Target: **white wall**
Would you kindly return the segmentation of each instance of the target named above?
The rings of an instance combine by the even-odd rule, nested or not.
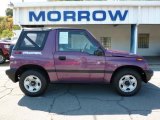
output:
[[[15,37],[19,38],[18,37],[20,36],[21,30],[14,30],[13,32]]]
[[[139,28],[138,29],[139,33],[149,33],[149,48],[142,49],[142,48],[140,49],[139,47],[138,52],[138,54],[145,56],[160,56],[160,25],[139,25]]]

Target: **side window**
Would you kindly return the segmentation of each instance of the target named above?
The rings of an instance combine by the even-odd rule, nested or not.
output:
[[[86,52],[90,54],[94,54],[95,50],[97,49],[96,47],[91,41],[85,34],[84,32],[80,31],[63,31],[59,32],[59,51],[71,51]]]
[[[19,46],[19,49],[22,50],[41,50],[43,48],[45,40],[46,34],[46,32],[26,32],[21,40],[22,41]]]

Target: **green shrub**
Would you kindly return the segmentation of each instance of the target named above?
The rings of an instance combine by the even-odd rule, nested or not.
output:
[[[21,29],[20,26],[16,25],[14,25],[13,28],[13,30],[20,30]]]
[[[1,37],[4,38],[8,37],[9,38],[13,36],[14,35],[13,32],[7,29],[8,30],[3,30],[1,34]]]

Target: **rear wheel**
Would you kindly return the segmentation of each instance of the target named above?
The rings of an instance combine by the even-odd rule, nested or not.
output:
[[[34,70],[29,70],[23,73],[22,74],[20,78],[19,85],[23,93],[28,96],[32,96],[33,97],[42,95],[45,91],[48,85],[47,78],[46,80],[45,74],[44,76],[41,72]]]
[[[5,56],[1,53],[0,54],[0,64],[3,64],[6,60]]]
[[[136,71],[131,69],[125,69],[120,71],[114,76],[113,81],[113,83],[116,90],[120,95],[127,96],[131,96],[135,94],[140,90],[141,86],[141,78],[140,74]]]

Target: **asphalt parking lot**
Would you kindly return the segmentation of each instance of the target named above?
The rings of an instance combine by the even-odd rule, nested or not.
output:
[[[5,70],[9,68],[8,66],[9,62],[5,64],[0,66],[0,120],[73,120],[117,120],[160,120],[160,65],[152,64],[151,66],[154,70],[154,76],[148,84],[143,84],[141,91],[136,95],[132,97],[122,97],[116,94],[110,85],[73,84],[54,84],[50,85],[48,89],[44,95],[40,97],[33,97],[35,98],[25,96],[19,89],[18,83],[12,83],[5,74]]]

